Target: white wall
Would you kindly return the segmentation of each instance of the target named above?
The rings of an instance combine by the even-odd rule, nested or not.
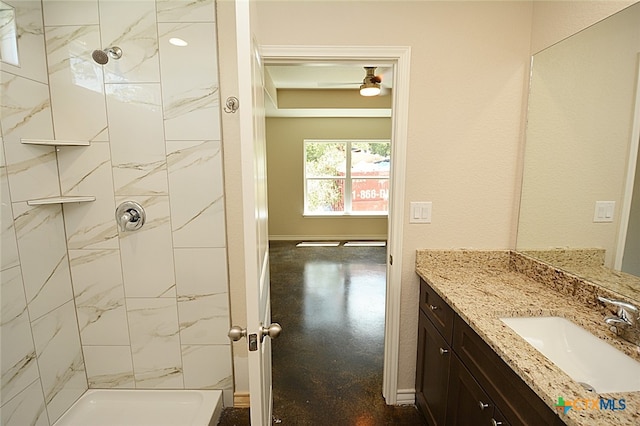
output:
[[[191,3],[180,1],[44,1],[44,20],[39,1],[7,1],[19,10],[21,68],[2,65],[1,119],[3,148],[1,158],[2,230],[2,425],[51,424],[87,388],[224,388],[226,403],[231,402],[232,372],[231,347],[226,335],[229,325],[227,266],[214,0]],[[114,216],[115,206],[127,199],[137,200],[147,211],[147,222],[140,231],[119,234]],[[97,200],[89,203],[28,207],[26,200],[58,195],[93,195]],[[20,138],[91,140],[89,147],[22,146]],[[91,60],[91,51],[115,44],[123,49],[123,58],[100,67]],[[167,42],[173,35],[188,41],[190,46],[178,49]]]

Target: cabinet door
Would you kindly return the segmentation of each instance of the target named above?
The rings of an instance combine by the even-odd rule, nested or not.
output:
[[[556,423],[559,417],[486,343],[459,316],[455,318],[453,347],[457,356],[476,380],[491,397],[500,410],[512,425],[552,425]]]
[[[416,386],[416,400],[419,408],[431,426],[440,426],[445,424],[450,362],[452,355],[451,348],[423,313],[421,312],[419,318],[418,352]]]
[[[450,345],[453,337],[453,327],[455,314],[453,310],[422,278],[420,281],[420,308],[427,316],[427,317]]]
[[[488,396],[456,356],[454,355],[451,360],[451,377],[449,389],[449,396],[447,406],[447,424],[461,426],[473,426],[492,425],[492,416],[494,412],[493,403]]]
[[[506,419],[497,406],[495,406],[493,414],[491,424],[493,426],[510,426],[510,424]]]

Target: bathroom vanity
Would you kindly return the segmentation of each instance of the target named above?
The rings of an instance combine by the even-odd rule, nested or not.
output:
[[[618,338],[602,321],[611,311],[597,300],[597,296],[620,297],[576,277],[515,252],[457,250],[451,251],[417,250],[416,270],[420,278],[419,326],[416,384],[416,403],[430,425],[468,424],[473,425],[587,425],[602,424],[635,425],[640,422],[640,392],[621,392],[601,393],[591,392],[570,377],[503,322],[499,318],[552,316],[566,318],[635,360],[640,360],[639,347]],[[600,397],[606,402],[601,406]]]

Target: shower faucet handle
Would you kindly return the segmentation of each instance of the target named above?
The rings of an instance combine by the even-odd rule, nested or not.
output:
[[[146,217],[145,212],[141,205],[134,201],[125,201],[117,207],[115,214],[116,219],[119,225],[121,232],[134,231],[140,229],[144,224]]]

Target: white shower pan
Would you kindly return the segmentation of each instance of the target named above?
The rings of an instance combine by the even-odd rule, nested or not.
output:
[[[222,390],[132,390],[106,389],[104,390],[88,390],[54,424],[54,426],[202,426],[216,426],[222,410]]]

